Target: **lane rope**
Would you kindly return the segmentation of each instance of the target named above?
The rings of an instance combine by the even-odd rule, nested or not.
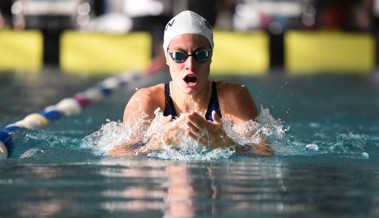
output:
[[[48,121],[56,120],[64,116],[72,116],[79,115],[82,111],[84,109],[93,103],[98,102],[111,95],[114,90],[125,86],[128,82],[137,80],[141,78],[141,73],[134,71],[128,71],[109,77],[100,82],[96,85],[82,92],[80,92],[71,97],[63,99],[56,104],[47,107],[40,112],[29,114],[25,118],[14,123],[12,123],[0,129],[0,159],[6,159],[10,157],[14,149],[14,145],[13,134],[19,129],[29,129],[34,130],[42,128],[50,122]]]

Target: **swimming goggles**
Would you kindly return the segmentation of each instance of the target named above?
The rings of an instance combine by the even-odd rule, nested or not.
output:
[[[191,56],[200,62],[204,62],[209,58],[211,49],[203,49],[198,51],[197,51],[190,55],[190,54],[180,51],[170,52],[169,50],[168,52],[172,59],[175,63],[182,63],[190,56]]]

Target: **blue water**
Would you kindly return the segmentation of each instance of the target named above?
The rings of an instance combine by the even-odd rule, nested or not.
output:
[[[263,117],[270,122],[272,130],[281,125],[285,131],[284,136],[271,138],[276,155],[272,157],[254,157],[243,155],[225,155],[206,160],[202,159],[184,160],[149,158],[145,156],[135,156],[124,158],[111,158],[97,155],[92,149],[82,148],[83,140],[109,123],[121,119],[124,105],[135,89],[169,79],[166,72],[152,77],[144,77],[115,92],[105,100],[89,106],[79,116],[65,117],[51,123],[39,130],[20,130],[14,134],[15,150],[9,159],[0,161],[0,217],[344,217],[379,217],[379,211],[379,111],[379,76],[375,74],[362,76],[352,75],[333,75],[291,76],[283,74],[274,74],[263,76],[226,76],[214,78],[241,82],[247,85],[254,96],[261,111],[269,112]],[[36,75],[12,72],[0,74],[0,122],[1,126],[20,120],[28,114],[40,111],[95,84],[106,77],[102,76],[94,77],[62,74],[53,68]]]

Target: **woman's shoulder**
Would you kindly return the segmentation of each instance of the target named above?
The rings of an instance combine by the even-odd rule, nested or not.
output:
[[[148,105],[156,107],[156,106],[160,106],[164,100],[164,85],[163,83],[152,86],[142,88],[138,88],[136,92],[134,93],[129,102],[129,103],[133,104],[133,102],[137,101],[141,103],[143,105]]]
[[[244,85],[243,84],[238,82],[234,82],[223,80],[215,80],[215,81],[218,87],[219,86],[224,87],[235,88],[243,86],[246,86]]]
[[[130,99],[127,104],[124,113],[124,120],[125,120],[128,114],[134,111],[142,110],[145,113],[153,117],[154,112],[158,107],[162,109],[164,105],[164,84],[159,84],[157,85],[151,86],[149,87],[139,88]]]
[[[153,86],[140,88],[136,89],[137,90],[135,94],[133,95],[137,96],[141,96],[150,97],[159,96],[160,94],[164,94],[164,84],[162,83],[158,84]]]
[[[244,84],[235,82],[223,81],[216,81],[217,87],[217,91],[222,95],[230,96],[233,95],[247,94],[249,92],[247,88]]]
[[[255,104],[254,100],[249,90],[246,86],[241,83],[235,82],[221,81],[217,81],[217,93],[218,97],[221,102],[228,102],[229,107],[241,107],[241,105],[252,106],[256,105]]]
[[[217,89],[220,106],[224,115],[231,117],[234,122],[237,123],[248,120],[253,119],[257,116],[257,110],[255,102],[251,94],[246,86],[240,83],[231,82],[225,81],[216,81]]]

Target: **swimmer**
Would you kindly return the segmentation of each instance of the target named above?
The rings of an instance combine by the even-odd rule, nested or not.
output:
[[[123,120],[131,125],[143,122],[147,129],[156,116],[155,110],[160,109],[164,115],[162,125],[170,124],[170,128],[158,135],[145,140],[138,138],[132,139],[128,144],[115,146],[108,154],[115,156],[128,155],[138,153],[144,153],[161,149],[162,139],[166,144],[174,147],[179,144],[177,136],[187,135],[201,144],[210,148],[234,146],[236,151],[256,155],[272,155],[273,151],[268,142],[262,136],[258,143],[240,145],[229,136],[223,126],[222,119],[230,120],[234,126],[250,120],[255,120],[258,115],[258,111],[255,103],[247,88],[241,84],[222,81],[211,81],[209,77],[214,48],[213,33],[211,26],[205,19],[196,13],[188,10],[180,13],[170,20],[165,27],[163,48],[165,53],[166,61],[170,71],[171,81],[166,84],[160,84],[146,88],[139,89],[131,98],[125,107]],[[181,128],[184,124],[188,128]]]

